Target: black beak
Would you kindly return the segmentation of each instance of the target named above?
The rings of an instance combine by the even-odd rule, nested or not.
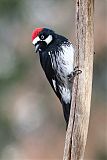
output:
[[[40,44],[36,44],[35,47],[34,53],[35,52],[36,54],[39,50],[39,48]]]

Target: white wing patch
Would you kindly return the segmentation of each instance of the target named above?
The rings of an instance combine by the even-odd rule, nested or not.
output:
[[[55,90],[56,92],[56,81],[52,79],[52,82]]]

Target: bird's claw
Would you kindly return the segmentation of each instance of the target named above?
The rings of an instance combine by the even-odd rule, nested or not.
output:
[[[74,70],[69,76],[68,74],[68,79],[69,81],[74,80],[74,77],[82,73],[81,69],[80,71],[78,66],[77,65],[74,69]]]
[[[82,73],[81,69],[80,71],[78,66],[77,65],[74,69],[73,74],[74,78],[77,74],[78,75]]]

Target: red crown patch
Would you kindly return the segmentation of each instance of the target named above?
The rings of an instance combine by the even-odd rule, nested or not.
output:
[[[34,40],[43,29],[44,28],[36,28],[32,33],[32,42]]]

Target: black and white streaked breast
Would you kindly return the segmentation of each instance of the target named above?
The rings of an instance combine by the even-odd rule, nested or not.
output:
[[[56,51],[52,52],[53,51],[48,52],[49,55],[51,60],[52,67],[56,74],[57,80],[59,83],[58,89],[62,97],[62,98],[65,102],[66,103],[70,103],[71,97],[70,85],[68,81],[68,76],[72,74],[74,67],[74,49],[71,43],[67,41],[67,42],[61,44],[61,45]],[[57,83],[53,78],[53,84],[55,90],[56,88],[56,83]]]

